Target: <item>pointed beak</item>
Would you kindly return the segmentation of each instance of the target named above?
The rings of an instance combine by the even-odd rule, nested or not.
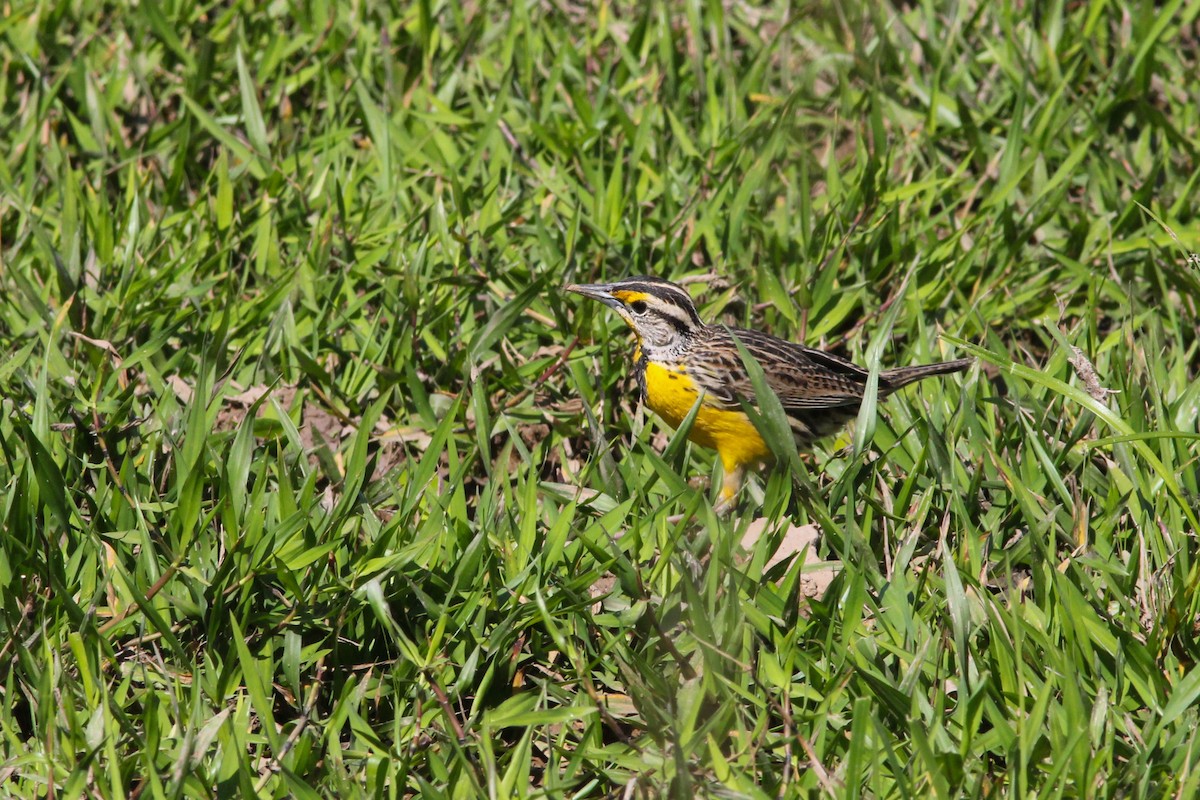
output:
[[[569,284],[564,287],[565,291],[576,293],[603,303],[611,308],[618,309],[624,308],[622,302],[612,295],[613,284]]]

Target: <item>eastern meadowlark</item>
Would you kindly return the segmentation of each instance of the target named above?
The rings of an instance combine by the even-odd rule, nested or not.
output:
[[[780,339],[760,331],[703,324],[686,289],[656,277],[636,276],[608,284],[567,285],[565,289],[599,301],[615,310],[634,332],[637,341],[633,356],[635,374],[644,404],[675,428],[687,417],[699,396],[700,404],[688,436],[692,442],[717,451],[724,473],[720,506],[731,506],[747,468],[771,461],[772,450],[742,408],[742,401],[755,405],[755,393],[733,337],[737,338],[762,368],[768,386],[777,394],[799,447],[809,446],[814,440],[833,433],[858,415],[869,371],[838,356]],[[969,358],[940,363],[883,370],[877,378],[881,400],[904,386],[927,377],[964,370],[973,362]]]

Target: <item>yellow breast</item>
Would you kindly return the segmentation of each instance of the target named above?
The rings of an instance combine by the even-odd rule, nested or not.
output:
[[[717,450],[724,467],[728,470],[768,460],[771,456],[771,451],[748,417],[740,410],[722,409],[702,404],[689,434],[690,440],[702,446]],[[651,362],[645,366],[646,405],[672,427],[678,427],[690,412],[696,401],[699,391],[694,382],[679,368],[668,367]]]

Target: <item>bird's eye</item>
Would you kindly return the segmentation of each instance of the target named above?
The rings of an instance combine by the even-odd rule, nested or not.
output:
[[[646,301],[638,300],[631,303],[629,307],[636,314],[640,315],[646,313],[648,307]]]

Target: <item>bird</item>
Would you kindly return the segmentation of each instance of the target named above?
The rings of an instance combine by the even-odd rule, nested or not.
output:
[[[678,428],[699,400],[699,407],[687,437],[694,443],[716,451],[724,472],[717,510],[728,511],[735,502],[747,469],[771,463],[773,450],[743,408],[743,403],[757,407],[755,392],[734,338],[741,343],[762,368],[766,383],[779,399],[798,448],[805,449],[818,439],[833,434],[858,415],[870,371],[836,355],[796,343],[756,330],[703,323],[687,290],[676,283],[654,276],[634,276],[611,283],[565,285],[564,290],[598,301],[614,310],[634,332],[633,369],[642,402],[673,428]],[[878,395],[881,400],[905,386],[928,377],[964,371],[974,362],[966,358],[931,364],[887,369],[878,373]]]

